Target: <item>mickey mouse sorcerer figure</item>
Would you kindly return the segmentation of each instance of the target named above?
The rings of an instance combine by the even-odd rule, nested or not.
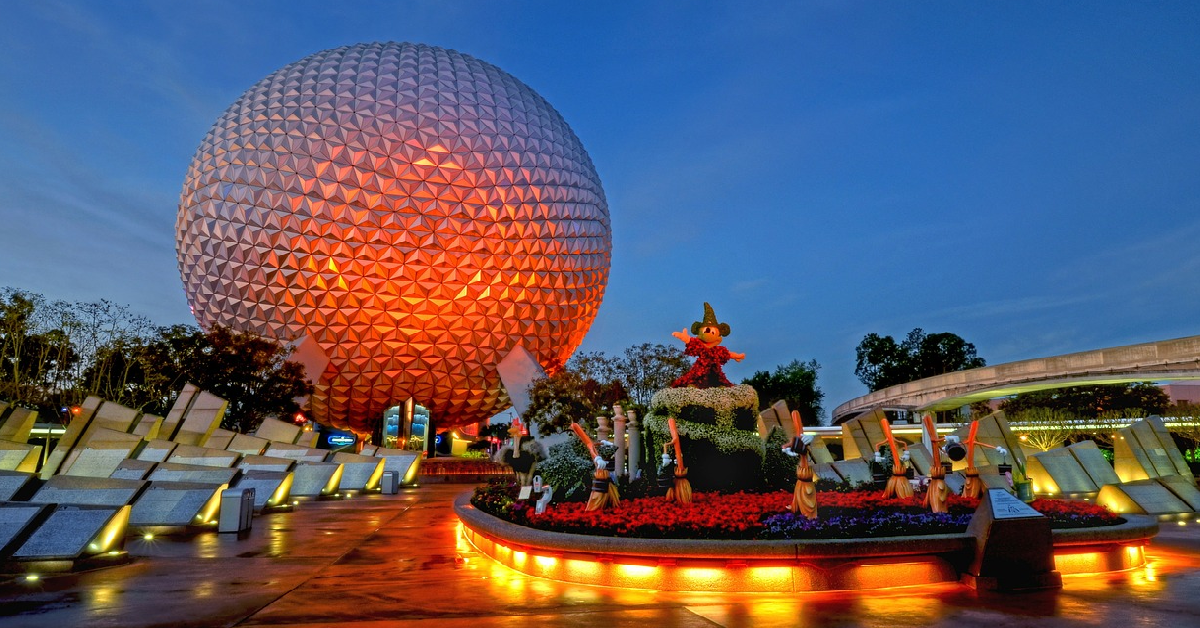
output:
[[[729,324],[718,322],[710,303],[704,302],[704,320],[694,322],[690,327],[691,335],[686,328],[671,334],[686,344],[684,354],[697,358],[690,370],[671,384],[673,388],[690,387],[700,388],[729,387],[734,386],[723,373],[722,366],[731,359],[741,362],[745,357],[745,353],[735,353],[720,345],[724,337],[731,332]]]

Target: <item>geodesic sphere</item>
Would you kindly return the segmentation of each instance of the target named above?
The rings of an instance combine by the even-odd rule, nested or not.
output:
[[[319,52],[275,72],[249,89],[221,116],[203,140],[186,174],[177,222],[177,253],[187,299],[202,328],[220,324],[284,340],[311,336],[330,358],[310,403],[316,420],[363,433],[371,430],[385,408],[411,397],[432,410],[439,427],[480,421],[509,406],[495,365],[520,343],[544,365],[565,361],[581,342],[601,302],[610,267],[611,233],[606,199],[591,160],[563,118],[532,89],[496,67],[456,51],[409,43],[370,43]]]

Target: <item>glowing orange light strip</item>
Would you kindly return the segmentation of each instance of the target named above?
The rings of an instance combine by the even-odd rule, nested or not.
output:
[[[959,574],[945,561],[933,554],[896,557],[862,557],[845,561],[760,559],[753,557],[692,558],[551,551],[508,542],[463,525],[462,535],[469,545],[498,563],[521,574],[569,583],[630,589],[690,591],[781,592],[895,589],[958,581]],[[1144,540],[1136,543],[1065,546],[1055,551],[1055,569],[1064,575],[1079,576],[1099,575],[1146,566]]]

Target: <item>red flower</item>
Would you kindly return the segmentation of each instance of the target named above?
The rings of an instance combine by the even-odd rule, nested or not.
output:
[[[762,520],[769,516],[785,512],[793,496],[788,490],[769,493],[738,493],[734,494],[696,493],[692,504],[684,505],[658,497],[624,500],[618,508],[588,512],[583,503],[564,503],[553,506],[542,514],[527,513],[528,524],[536,528],[564,532],[625,537],[745,539],[755,538],[763,528]],[[872,511],[887,509],[922,512],[927,510],[917,498],[883,498],[880,490],[846,492],[822,492],[818,494],[819,507],[825,512]],[[1055,527],[1075,527],[1116,523],[1120,518],[1101,507],[1084,502],[1038,499],[1031,504],[1034,508],[1050,517]],[[948,504],[952,513],[969,513],[978,506],[978,501],[951,494]]]

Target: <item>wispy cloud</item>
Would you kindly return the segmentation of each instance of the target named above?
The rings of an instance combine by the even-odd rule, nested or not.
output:
[[[0,163],[7,165],[0,173],[0,179],[7,190],[0,205],[0,215],[19,230],[21,223],[16,221],[19,216],[58,213],[97,220],[152,245],[159,245],[166,239],[172,239],[173,201],[159,192],[125,186],[104,176],[101,164],[90,164],[54,131],[37,121],[14,113],[0,120],[0,127],[9,141],[8,149],[0,153]]]
[[[736,294],[743,294],[756,291],[769,283],[766,278],[758,278],[756,279],[740,281],[731,286],[731,291]]]
[[[1056,297],[1052,296],[1032,296],[956,305],[939,309],[928,310],[923,314],[930,319],[943,319],[965,320],[1010,317],[1038,312],[1059,310],[1101,300],[1105,297],[1101,294],[1088,294]]]
[[[161,98],[177,115],[193,116],[195,120],[212,121],[214,107],[222,108],[229,103],[222,104],[223,95],[204,91],[205,82],[196,79],[194,65],[181,60],[181,52],[187,49],[178,42],[160,32],[157,38],[145,37],[107,17],[104,6],[65,2],[54,0],[38,3],[36,7],[47,21],[59,24],[72,37],[77,37],[81,46],[90,50],[95,58],[104,62],[96,65],[106,74],[105,79],[116,85],[127,85],[132,90],[144,90]],[[222,21],[222,37],[236,41],[240,23],[236,18]],[[208,7],[207,12],[226,15],[232,7]],[[163,25],[171,25],[171,20],[162,20]],[[128,68],[139,68],[132,74]]]

